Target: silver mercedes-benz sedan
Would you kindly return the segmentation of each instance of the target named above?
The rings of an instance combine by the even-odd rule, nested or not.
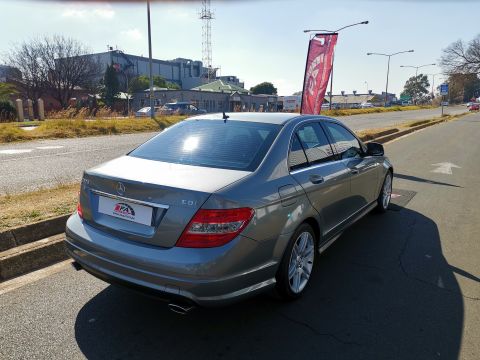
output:
[[[188,119],[167,129],[126,155],[86,171],[83,176],[77,212],[67,221],[66,246],[77,268],[82,268],[103,280],[153,292],[171,303],[171,308],[183,311],[193,305],[211,306],[228,303],[273,288],[285,299],[295,299],[306,291],[317,257],[350,225],[376,207],[381,212],[387,211],[391,196],[393,169],[380,144],[372,143],[364,144],[341,122],[328,117],[279,113],[233,113],[202,115]]]

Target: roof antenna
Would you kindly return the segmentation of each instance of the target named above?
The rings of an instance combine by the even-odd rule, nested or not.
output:
[[[225,114],[227,113],[223,112],[223,117],[222,117],[224,121],[225,124],[227,120],[230,116],[229,116]]]

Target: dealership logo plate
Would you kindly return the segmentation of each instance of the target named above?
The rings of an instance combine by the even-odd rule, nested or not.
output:
[[[138,223],[149,226],[151,226],[151,224],[153,209],[150,207],[107,197],[99,196],[99,201],[98,212],[104,214],[114,217],[133,222]]]

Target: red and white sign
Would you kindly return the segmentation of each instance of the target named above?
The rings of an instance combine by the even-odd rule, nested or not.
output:
[[[147,206],[142,205],[111,198],[99,196],[99,200],[98,211],[103,214],[109,215],[114,217],[150,226],[152,219],[152,208]]]
[[[321,109],[332,67],[333,61],[333,53],[337,40],[338,34],[334,33],[332,34],[317,34],[310,40],[305,73],[302,99],[301,114],[312,114],[316,115],[320,114]]]

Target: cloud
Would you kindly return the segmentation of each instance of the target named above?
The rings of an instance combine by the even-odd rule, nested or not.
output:
[[[91,8],[92,7],[74,5],[70,5],[65,7],[61,13],[61,17],[72,19],[86,20],[95,19],[103,19],[107,20],[112,19],[115,15],[115,11],[110,5],[106,5],[101,7]]]
[[[141,31],[137,28],[134,28],[130,29],[121,31],[121,35],[126,38],[130,40],[134,40],[137,41],[142,39],[143,37],[143,35]]]
[[[68,8],[64,10],[61,15],[62,17],[73,18],[85,18],[86,14],[86,10],[83,10],[75,8]]]

